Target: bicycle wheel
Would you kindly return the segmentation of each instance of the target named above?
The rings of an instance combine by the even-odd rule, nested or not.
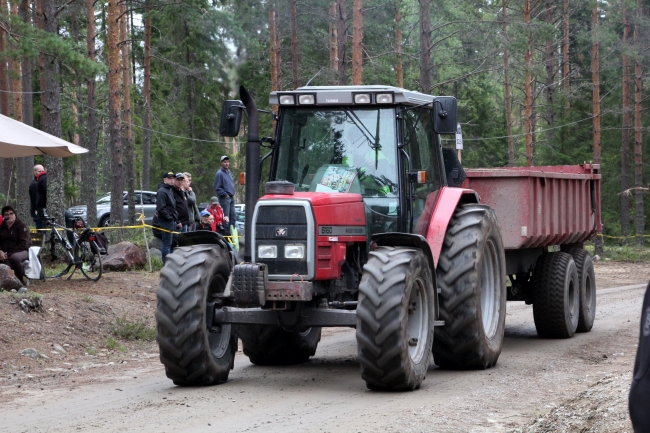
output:
[[[100,254],[98,254],[99,249],[97,245],[94,241],[83,240],[78,242],[75,248],[75,259],[83,275],[88,279],[92,281],[96,281],[99,280],[102,274],[102,262]]]
[[[42,268],[42,274],[43,278],[55,278],[67,274],[73,265],[70,254],[66,250],[63,244],[57,239],[50,238],[46,240],[40,252],[39,257]]]

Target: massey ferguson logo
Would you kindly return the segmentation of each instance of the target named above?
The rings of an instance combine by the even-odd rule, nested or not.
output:
[[[276,228],[275,235],[279,237],[286,237],[287,235],[287,228]]]

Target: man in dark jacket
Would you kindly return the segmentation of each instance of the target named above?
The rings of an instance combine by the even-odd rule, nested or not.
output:
[[[174,231],[180,229],[180,224],[178,221],[178,216],[176,210],[176,201],[173,192],[173,180],[175,176],[173,172],[168,172],[163,175],[163,183],[157,191],[156,204],[156,212],[158,216],[158,224],[162,230],[162,246],[161,250],[163,263],[165,263],[166,257],[170,252],[174,237]]]
[[[650,432],[650,328],[650,282],[645,294],[642,310],[639,343],[636,358],[632,383],[629,396],[629,410],[633,428],[636,433],[646,432]]]
[[[30,215],[34,222],[36,228],[38,229],[45,228],[45,221],[43,218],[47,200],[47,174],[43,166],[36,164],[33,169],[34,175],[34,180],[29,184],[30,206]]]
[[[232,173],[229,169],[229,157],[224,155],[220,158],[221,168],[215,173],[214,184],[214,189],[217,195],[225,217],[230,218],[225,228],[229,230],[229,225],[235,225],[236,217],[234,196],[235,192],[234,182],[232,177]]]
[[[9,206],[2,207],[3,222],[0,226],[0,262],[4,262],[9,265],[17,277],[22,283],[24,275],[23,262],[29,258],[29,248],[31,245],[31,238],[28,226],[18,218],[13,207]]]
[[[190,214],[187,197],[183,188],[185,184],[184,173],[176,173],[174,180],[174,186],[172,189],[175,198],[177,215],[178,220],[181,224],[181,232],[187,232],[190,221]]]

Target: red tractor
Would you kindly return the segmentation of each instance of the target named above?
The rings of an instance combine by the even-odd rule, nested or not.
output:
[[[532,303],[537,331],[542,337],[561,338],[592,329],[595,310],[595,282],[591,260],[582,245],[600,230],[600,176],[597,166],[536,167],[496,170],[463,170],[453,149],[444,148],[439,135],[457,132],[457,109],[454,97],[437,97],[388,86],[303,87],[293,91],[271,92],[270,103],[279,106],[275,138],[258,139],[258,107],[243,86],[240,101],[226,101],[219,130],[223,136],[238,136],[243,110],[248,116],[248,141],[246,151],[246,241],[242,262],[222,236],[207,232],[183,233],[161,272],[156,315],[160,356],[168,377],[178,385],[207,385],[226,381],[233,366],[238,337],[252,364],[285,365],[305,362],[315,354],[323,326],[355,327],[361,375],[369,388],[380,390],[412,390],[421,386],[432,358],[438,366],[451,369],[486,369],[496,364],[502,348],[507,299]],[[263,197],[258,197],[262,168],[270,173]],[[262,142],[270,151],[260,159]]]

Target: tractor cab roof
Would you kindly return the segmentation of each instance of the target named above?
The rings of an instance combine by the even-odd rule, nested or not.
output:
[[[270,93],[270,105],[299,106],[305,107],[310,105],[323,106],[348,105],[361,106],[365,105],[374,107],[400,104],[416,106],[433,102],[438,97],[391,86],[369,85],[361,85],[357,86],[306,86],[290,91],[275,91]]]

